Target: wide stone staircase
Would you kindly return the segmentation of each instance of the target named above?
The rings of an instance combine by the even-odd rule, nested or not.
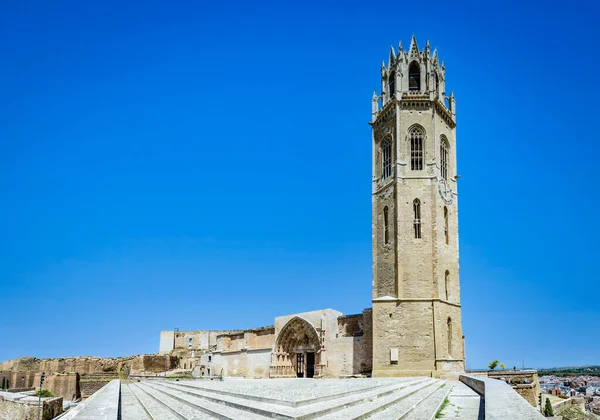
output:
[[[120,415],[122,420],[216,419],[249,420],[270,418],[295,420],[314,419],[411,419],[426,420],[433,419],[456,383],[428,378],[403,378],[397,379],[305,380],[301,379],[283,380],[227,380],[222,382],[201,380],[144,380],[137,382],[121,382],[121,406]]]

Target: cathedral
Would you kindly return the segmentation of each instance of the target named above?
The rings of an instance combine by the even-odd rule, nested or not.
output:
[[[160,353],[177,356],[178,369],[191,370],[195,376],[286,377],[340,377],[363,376],[384,377],[407,376],[451,377],[465,370],[464,344],[461,315],[458,252],[458,208],[456,158],[456,105],[454,95],[445,91],[445,67],[427,41],[424,49],[419,49],[414,35],[407,50],[400,44],[397,52],[391,47],[388,61],[381,66],[381,93],[374,92],[372,99],[372,254],[373,261],[372,307],[354,315],[344,315],[339,311],[328,309],[276,317],[274,325],[248,330],[209,331],[162,331],[160,337]]]

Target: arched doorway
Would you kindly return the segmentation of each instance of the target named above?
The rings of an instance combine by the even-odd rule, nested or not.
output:
[[[277,338],[272,356],[271,368],[270,371],[271,377],[299,377],[310,378],[321,375],[320,360],[320,356],[321,344],[318,333],[312,325],[304,319],[299,317],[294,317],[283,327]]]

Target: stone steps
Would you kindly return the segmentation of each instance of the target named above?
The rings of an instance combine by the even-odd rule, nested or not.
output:
[[[321,417],[324,420],[344,420],[370,418],[378,413],[398,404],[402,401],[410,398],[417,393],[434,385],[437,381],[430,379],[414,382],[405,387],[398,389],[394,392],[379,398],[372,399],[359,405],[349,407],[337,412]]]
[[[159,399],[151,395],[140,387],[139,384],[128,384],[129,387],[132,393],[140,403],[148,415],[154,420],[187,420],[185,416],[180,413],[169,406],[163,399]],[[125,416],[123,420],[129,420]]]
[[[452,389],[451,385],[447,383],[442,383],[441,385],[417,404],[414,408],[403,417],[400,417],[404,420],[429,420],[434,419],[437,412]]]
[[[410,418],[422,420],[427,420],[432,419],[422,412],[423,410],[428,412],[429,408],[424,408],[424,404],[433,400],[437,396],[440,389],[445,388],[445,381],[436,380],[404,399],[403,399],[368,418],[379,420],[405,419]],[[433,415],[435,416],[435,411]]]
[[[193,420],[218,419],[231,420],[239,419],[252,420],[258,420],[266,418],[252,414],[235,408],[205,400],[201,398],[179,395],[175,392],[170,392],[145,384],[141,384],[140,387],[150,395],[166,403],[172,409],[181,415],[186,419]]]
[[[123,419],[142,420],[152,420],[152,418],[141,402],[133,392],[128,384],[121,384],[121,415]]]
[[[354,393],[330,400],[321,401],[321,398],[315,398],[312,404],[304,404],[299,407],[291,407],[287,404],[260,402],[240,397],[236,397],[229,395],[217,395],[198,388],[192,389],[184,385],[169,383],[154,383],[150,385],[156,388],[174,394],[181,398],[198,398],[242,410],[268,418],[275,416],[282,419],[297,420],[306,420],[315,418],[356,405],[380,398],[403,389],[416,381],[421,383],[422,379],[407,381],[401,381],[367,390],[358,395]],[[195,400],[199,405],[203,402]]]
[[[280,419],[287,420],[309,420],[314,419],[333,420],[370,419],[389,420],[393,419],[416,420],[429,420],[434,418],[440,406],[453,387],[453,383],[430,378],[420,377],[389,380],[366,379],[362,382],[345,383],[322,380],[294,384],[293,382],[243,382],[227,381],[216,384],[196,381],[143,380],[139,382],[122,385],[121,396],[122,420],[205,420],[209,419],[242,420]]]

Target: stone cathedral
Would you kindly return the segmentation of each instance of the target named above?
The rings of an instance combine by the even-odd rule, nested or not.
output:
[[[445,95],[445,68],[436,51],[430,52],[429,41],[421,51],[414,36],[407,51],[398,46],[398,53],[391,49],[388,63],[381,66],[381,94],[374,93],[372,99],[372,254],[373,260],[372,307],[354,315],[344,315],[332,308],[276,317],[274,325],[247,330],[230,330],[162,331],[160,338],[160,354],[171,355],[177,368],[190,371],[197,376],[287,377],[412,376],[453,376],[465,369],[461,315],[458,256],[458,215],[456,157],[456,106],[453,94]]]

